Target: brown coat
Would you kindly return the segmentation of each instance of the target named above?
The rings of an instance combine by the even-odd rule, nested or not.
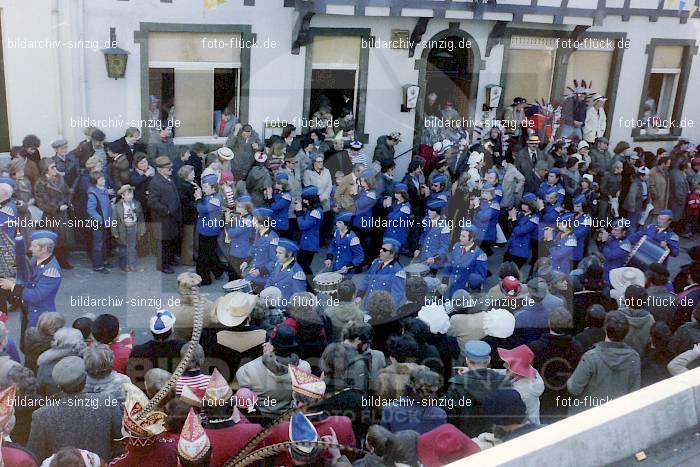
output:
[[[352,188],[356,185],[353,173],[351,173],[345,176],[344,176],[339,185],[337,186],[334,197],[337,205],[340,209],[355,213],[355,197],[351,194]]]
[[[668,171],[664,170],[657,166],[653,167],[649,173],[648,184],[651,201],[654,207],[652,213],[657,216],[660,212],[660,211],[667,208],[668,204],[670,190],[669,181],[669,176]]]
[[[36,205],[43,213],[43,219],[47,225],[53,225],[52,229],[58,234],[57,247],[65,246],[66,242],[67,224],[67,219],[68,211],[60,211],[60,206],[65,204],[70,206],[70,191],[61,176],[51,181],[46,177],[41,177],[37,182],[34,188]]]
[[[388,399],[396,399],[406,396],[406,389],[408,385],[410,377],[410,373],[415,369],[419,369],[430,370],[427,367],[409,362],[404,363],[394,363],[380,370],[374,385],[374,391],[380,397]]]

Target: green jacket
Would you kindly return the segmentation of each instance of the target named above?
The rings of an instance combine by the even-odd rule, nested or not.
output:
[[[124,209],[123,200],[119,200],[113,207],[112,224],[111,230],[114,237],[122,244],[126,244],[126,227],[124,223]],[[145,233],[145,222],[143,210],[138,200],[134,199],[133,202],[134,203],[137,220],[136,224],[137,230],[137,237],[142,237]]]
[[[328,307],[325,311],[326,316],[331,320],[333,332],[333,342],[340,342],[343,329],[348,322],[353,321],[364,322],[364,314],[355,303],[351,301],[352,302],[340,302],[334,306]]]

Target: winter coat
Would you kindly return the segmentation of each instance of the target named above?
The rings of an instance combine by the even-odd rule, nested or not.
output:
[[[247,177],[248,173],[255,162],[254,155],[256,151],[252,146],[255,142],[260,150],[262,147],[258,134],[253,130],[247,139],[243,137],[241,132],[234,136],[232,132],[227,139],[226,144],[234,153],[234,157],[231,163],[231,169],[236,180],[243,180]]]
[[[43,334],[35,327],[29,327],[26,332],[24,341],[21,349],[25,357],[25,366],[36,373],[37,369],[37,358],[44,352],[50,349],[53,336]]]
[[[583,401],[578,407],[572,405],[569,412],[576,413],[627,394],[640,388],[641,380],[641,361],[638,352],[623,342],[599,342],[592,349],[585,353],[575,370],[567,382],[567,387],[570,393],[579,397]],[[588,400],[583,399],[588,396]]]
[[[107,226],[111,226],[112,212],[112,205],[106,187],[101,189],[96,186],[91,186],[88,192],[87,212],[93,220],[99,223],[99,229],[110,228]]]
[[[99,379],[94,378],[88,375],[86,381],[85,387],[83,392],[87,394],[92,394],[101,395],[118,401],[118,405],[121,406],[125,399],[124,383],[131,383],[130,377],[113,370],[110,374],[103,378]]]
[[[287,358],[268,353],[240,367],[235,374],[240,387],[246,387],[250,389],[262,400],[275,400],[277,404],[261,404],[257,406],[263,416],[273,416],[280,415],[292,407],[292,388],[288,368],[288,364],[294,364],[303,370],[309,372],[311,371],[310,365],[304,360],[300,360],[293,354]]]
[[[182,214],[180,198],[175,179],[173,178],[167,179],[158,172],[151,179],[148,188],[148,205],[150,209],[152,217],[152,221],[156,230],[156,237],[160,240],[174,240],[178,238],[182,222]]]
[[[412,430],[422,434],[426,433],[448,422],[445,410],[440,407],[429,405],[429,402],[419,400],[409,404],[395,406],[391,405],[384,405],[380,424],[393,433],[404,430]]]
[[[178,191],[180,196],[180,201],[183,220],[183,225],[194,225],[197,220],[197,213],[196,204],[197,202],[194,197],[195,185],[189,182],[185,181],[178,177],[177,180]]]
[[[632,309],[624,307],[619,310],[626,316],[629,326],[629,330],[624,340],[625,343],[637,351],[641,359],[645,354],[646,348],[650,341],[650,334],[651,328],[654,323],[654,318],[646,309]]]
[[[608,151],[599,149],[594,145],[590,150],[589,154],[591,158],[591,164],[595,164],[599,169],[601,173],[605,173],[609,171],[611,163],[613,162],[612,154]]]
[[[574,340],[579,344],[584,352],[589,350],[597,343],[605,340],[605,332],[603,328],[595,327],[587,327],[582,331],[574,336]]]
[[[324,212],[328,212],[330,209],[330,200],[333,184],[331,172],[325,167],[320,174],[314,170],[305,170],[303,177],[304,186],[308,186],[312,185],[317,187],[319,196]]]
[[[353,300],[349,302],[338,302],[337,305],[327,307],[325,313],[332,323],[332,338],[333,342],[340,342],[343,329],[348,322],[353,321],[364,322],[364,314],[355,303]]]
[[[641,365],[641,375],[642,387],[645,387],[668,378],[670,375],[667,366],[674,356],[668,349],[663,349],[651,348],[643,359]]]
[[[642,212],[645,208],[649,200],[648,183],[643,181],[637,177],[633,178],[628,191],[624,200],[623,207],[628,213],[635,213]],[[647,197],[645,201],[643,196],[643,183],[647,183]]]
[[[677,355],[685,351],[692,349],[693,345],[700,342],[700,324],[694,321],[691,321],[680,326],[675,332],[668,346],[669,351],[674,355]]]
[[[668,208],[672,210],[673,214],[673,221],[676,222],[680,220],[684,217],[685,209],[690,190],[687,175],[679,169],[675,168],[670,171],[669,178],[670,186]]]
[[[544,381],[537,371],[533,378],[522,378],[515,380],[511,380],[512,386],[520,395],[526,407],[528,419],[531,423],[540,424],[540,397],[543,393],[545,388]],[[497,371],[505,375],[507,370],[503,369],[498,369]]]
[[[42,220],[48,225],[53,225],[52,230],[58,234],[57,247],[65,246],[66,242],[67,224],[67,217],[68,211],[60,211],[60,206],[64,204],[70,205],[70,193],[69,189],[61,177],[51,180],[44,176],[39,179],[34,186],[34,192],[36,205],[43,213]]]
[[[606,130],[607,120],[606,114],[603,108],[596,110],[594,106],[590,106],[586,113],[585,125],[583,128],[583,136],[586,141],[590,143],[594,143],[596,138],[604,136]]]
[[[129,183],[130,175],[130,163],[126,155],[115,158],[109,161],[109,179],[111,183],[111,187],[116,191],[123,185]]]
[[[455,314],[450,317],[450,326],[448,330],[448,335],[457,338],[460,348],[463,348],[467,341],[472,340],[479,340],[485,336],[486,334],[483,328],[483,322],[487,312],[483,311],[482,312],[466,314]]]
[[[389,161],[394,159],[395,148],[387,144],[388,135],[378,137],[374,152],[373,161],[381,164],[384,161]]]
[[[53,367],[63,358],[69,356],[80,356],[75,348],[71,348],[63,349],[51,348],[44,352],[38,357],[37,362],[38,367],[37,374],[37,390],[40,395],[47,396],[58,394],[61,390],[54,381],[52,375]]]
[[[660,211],[667,208],[670,194],[669,177],[668,172],[658,166],[654,166],[651,170],[648,176],[648,182],[650,199],[654,207],[652,213],[657,216],[660,212]]]
[[[113,222],[111,227],[112,235],[123,245],[127,244],[126,226],[124,222],[124,201],[120,199],[114,206],[112,216]],[[136,216],[136,225],[137,239],[144,235],[146,230],[145,225],[145,220],[143,210],[139,202],[133,199],[134,209]]]
[[[374,392],[380,397],[391,400],[406,396],[406,390],[410,377],[411,372],[418,369],[427,370],[429,369],[425,366],[410,362],[396,363],[390,365],[379,371],[378,376],[374,384]]]
[[[668,323],[672,322],[673,312],[676,306],[676,294],[668,291],[665,286],[652,286],[647,289],[648,297],[646,308],[654,318],[655,321],[662,321]]]
[[[272,178],[268,169],[264,165],[258,164],[254,164],[252,168],[249,170],[246,180],[245,178],[246,186],[246,190],[252,198],[252,201],[255,206],[261,206],[265,203],[264,193],[263,193],[266,188],[272,187]]]
[[[504,175],[502,184],[503,190],[503,196],[500,202],[501,209],[508,209],[511,207],[517,207],[520,203],[524,188],[525,182],[525,176],[512,164],[508,164]]]

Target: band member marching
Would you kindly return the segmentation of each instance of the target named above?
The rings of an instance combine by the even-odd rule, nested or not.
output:
[[[14,200],[12,198],[16,185],[14,179],[2,177],[0,181],[0,247],[3,251],[0,251],[0,277],[10,279],[14,278],[16,274],[15,246],[14,241],[17,231],[18,210]],[[5,313],[9,310],[7,305],[10,300],[10,292],[3,289],[0,293],[0,311]]]
[[[320,244],[321,227],[324,215],[319,196],[319,190],[315,185],[306,186],[302,191],[302,197],[301,201],[296,203],[295,210],[297,221],[301,235],[299,245],[300,250],[296,257],[299,264],[310,279],[312,274],[311,265],[315,254],[321,249]]]
[[[295,255],[299,250],[298,246],[289,240],[285,239],[279,239],[276,251],[276,261],[265,284],[265,288],[273,286],[279,288],[281,292],[281,303],[284,305],[289,303],[290,298],[294,293],[306,291],[307,287],[306,276],[300,265],[296,262]]]
[[[254,235],[254,230],[252,216],[252,208],[253,210],[252,198],[248,195],[243,195],[238,198],[235,209],[236,214],[231,220],[229,225],[227,226],[226,231],[231,241],[228,258],[230,267],[228,275],[229,280],[232,281],[241,278],[241,265],[250,258],[251,248]]]
[[[656,224],[651,224],[644,228],[641,228],[629,237],[630,243],[635,244],[644,236],[661,247],[666,248],[670,251],[669,256],[677,257],[679,253],[679,238],[677,234],[671,230],[671,224],[673,216],[673,212],[668,209],[662,209],[658,215]],[[663,264],[667,264],[668,256],[667,256]]]
[[[368,298],[373,291],[384,290],[390,292],[396,305],[399,306],[404,299],[405,289],[406,275],[401,265],[398,260],[401,245],[399,241],[391,238],[385,237],[381,246],[379,256],[372,263],[358,289],[358,297],[364,297],[364,301],[363,308],[366,309]]]
[[[27,284],[18,284],[15,279],[4,278],[0,280],[0,288],[10,291],[13,298],[21,301],[29,313],[29,326],[36,326],[39,317],[43,312],[56,311],[55,298],[62,279],[62,270],[54,254],[54,250],[58,236],[53,231],[40,230],[32,233],[31,238],[30,250],[32,254],[31,267],[31,275]]]
[[[197,201],[196,207],[198,214],[197,224],[198,242],[198,253],[196,263],[196,273],[202,277],[201,286],[212,284],[211,274],[218,278],[223,274],[224,270],[218,258],[217,251],[217,239],[222,230],[221,222],[222,198],[219,193],[218,178],[216,174],[209,174],[202,177],[202,187],[195,189],[194,197]]]
[[[573,224],[574,229],[573,232],[577,241],[577,245],[574,252],[573,260],[574,267],[578,266],[578,264],[585,255],[586,247],[588,243],[591,229],[593,223],[591,217],[585,212],[586,206],[586,200],[584,195],[580,195],[573,199],[573,215],[574,213]]]
[[[360,180],[360,189],[355,202],[355,214],[352,222],[353,228],[360,239],[365,256],[363,266],[370,264],[372,258],[376,256],[373,223],[373,208],[377,201],[377,194],[375,190],[375,179],[371,170],[366,170],[361,173]]]
[[[273,211],[268,208],[257,208],[253,210],[253,222],[255,230],[255,239],[251,248],[251,263],[243,262],[240,269],[249,271],[244,278],[252,283],[253,289],[256,293],[262,290],[276,261],[276,249],[278,245],[279,238],[276,232],[271,228]]]
[[[272,219],[271,227],[280,237],[289,238],[289,212],[292,199],[289,187],[289,177],[287,173],[283,171],[277,171],[275,174],[275,181],[273,193],[269,208],[272,210],[271,220]]]
[[[495,244],[497,237],[497,228],[500,211],[500,204],[494,199],[495,193],[495,188],[489,183],[485,183],[481,191],[481,195],[477,209],[474,215],[474,225],[478,228],[477,240],[484,251],[488,254],[493,254],[492,246]]]
[[[630,242],[626,239],[629,221],[623,218],[615,220],[612,224],[612,229],[610,233],[604,230],[599,233],[599,241],[603,243],[602,252],[605,258],[604,269],[604,278],[606,283],[610,284],[609,275],[610,271],[624,266],[630,254],[632,248]]]
[[[411,206],[409,202],[408,187],[403,183],[396,183],[394,186],[394,200],[393,205],[389,199],[385,199],[386,207],[391,208],[387,216],[387,227],[385,234],[387,237],[397,239],[402,245],[402,251],[408,249],[408,240],[411,223]]]
[[[537,250],[539,216],[537,213],[537,197],[531,193],[526,193],[522,198],[520,213],[517,213],[515,206],[509,210],[508,219],[512,225],[511,230],[511,234],[508,240],[504,257],[504,261],[511,261],[518,265],[519,269],[523,267],[533,255],[537,255]]]
[[[361,265],[365,257],[359,238],[350,228],[352,216],[352,213],[343,210],[336,215],[336,228],[330,244],[328,248],[325,263],[325,267],[342,274],[351,274],[355,269]]]
[[[448,278],[448,297],[452,297],[455,292],[460,289],[468,289],[467,283],[468,279],[471,274],[479,274],[485,281],[488,269],[487,256],[482,249],[477,246],[475,240],[478,232],[478,228],[471,224],[466,224],[460,232],[459,241],[453,247],[448,257],[448,261],[445,268],[445,272]]]
[[[430,267],[431,272],[434,276],[443,265],[449,248],[451,229],[449,224],[442,215],[443,208],[447,205],[446,201],[439,199],[434,199],[427,203],[428,214],[420,241],[421,247],[414,252],[414,256]]]
[[[544,241],[549,244],[549,253],[552,269],[567,274],[571,272],[574,253],[577,246],[577,241],[573,232],[574,228],[573,225],[574,213],[566,213],[558,218],[556,224],[558,232],[555,233],[553,228],[546,229],[544,233]]]

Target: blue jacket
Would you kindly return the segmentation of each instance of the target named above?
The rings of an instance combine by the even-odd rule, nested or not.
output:
[[[515,331],[511,339],[511,345],[516,346],[523,344],[527,344],[538,339],[543,334],[549,332],[549,324],[548,322],[549,314],[555,307],[547,302],[548,295],[545,300],[531,304],[527,304],[514,312],[515,322]]]
[[[246,278],[250,282],[262,285],[266,282],[271,270],[272,270],[276,261],[276,250],[279,238],[276,232],[270,229],[266,233],[262,235],[256,233],[254,242],[251,249],[251,262],[248,270],[257,269],[260,273],[256,278],[247,273]]]
[[[299,246],[301,250],[316,252],[320,250],[320,228],[324,213],[320,207],[309,211],[305,211],[297,212],[297,220],[301,235]]]
[[[196,228],[198,233],[205,236],[218,236],[222,229],[221,221],[222,201],[222,197],[217,193],[205,196],[195,205],[198,213],[197,226]]]
[[[18,284],[14,287],[12,293],[13,297],[21,301],[27,308],[29,312],[29,326],[36,326],[40,314],[49,311],[56,311],[55,302],[55,298],[61,283],[62,277],[62,270],[56,258],[52,256],[44,263],[38,266],[36,258],[31,259],[31,270],[32,274],[28,283],[22,285]]]
[[[350,231],[342,238],[340,232],[336,229],[330,244],[327,250],[327,254],[326,259],[333,259],[332,267],[332,271],[337,271],[345,266],[351,267],[360,265],[363,261],[365,256],[359,239],[355,233]]]
[[[296,261],[292,261],[287,267],[283,267],[279,262],[275,262],[265,284],[265,287],[274,286],[280,289],[282,296],[282,308],[286,307],[289,302],[291,296],[295,293],[306,291],[307,287],[306,276],[301,267]]]
[[[539,229],[539,239],[542,240],[543,236],[544,229],[547,227],[551,227],[556,229],[556,221],[565,210],[561,206],[557,204],[547,204],[544,208],[540,216]]]
[[[17,227],[16,225],[18,213],[15,202],[11,199],[4,201],[0,206],[0,225],[10,239],[14,240],[17,231]]]
[[[432,227],[428,221],[423,224],[423,231],[420,238],[420,251],[419,260],[424,261],[431,257],[434,258],[434,262],[430,267],[433,269],[438,269],[443,266],[447,255],[451,238],[451,231],[449,223],[445,219],[441,219]]]
[[[573,261],[579,261],[583,258],[585,249],[589,239],[590,232],[592,225],[592,218],[586,214],[575,216],[573,223],[574,228],[573,233],[577,241],[577,245],[574,251]]]
[[[503,192],[502,185],[503,184],[499,183],[494,187],[495,189],[494,196],[494,200],[500,204],[501,201],[503,197]]]
[[[291,204],[292,199],[290,193],[274,193],[270,207],[273,211],[271,218],[271,226],[277,230],[289,230],[289,207]]]
[[[474,216],[474,226],[479,229],[476,238],[479,241],[495,241],[498,221],[500,212],[500,205],[495,201],[488,202],[482,199]]]
[[[602,250],[603,256],[605,257],[604,272],[605,282],[609,284],[609,274],[612,269],[616,269],[624,266],[628,258],[632,248],[628,240],[624,239],[620,240],[610,237],[605,243]]]
[[[468,290],[467,282],[470,274],[480,274],[485,281],[487,275],[488,267],[488,260],[487,256],[478,246],[474,245],[465,252],[461,243],[457,243],[453,246],[449,255],[448,262],[445,268],[445,272],[449,277],[449,290],[448,292],[450,299],[457,290],[462,289]]]
[[[385,231],[384,237],[394,238],[399,241],[404,248],[407,244],[410,224],[411,208],[408,202],[399,204],[395,202],[387,216],[388,225]]]
[[[538,189],[538,193],[537,194],[539,198],[544,200],[547,191],[551,186],[547,181],[543,181],[540,185]],[[559,181],[555,186],[558,190],[557,204],[563,203],[565,194],[565,190]]]
[[[252,216],[247,215],[243,217],[239,216],[233,217],[232,225],[227,227],[226,230],[231,240],[229,251],[230,256],[241,259],[251,257],[251,248],[254,236],[254,229],[252,221]]]
[[[355,203],[355,214],[353,218],[352,225],[357,228],[366,229],[371,228],[373,219],[373,208],[377,201],[377,193],[373,190],[366,191],[362,188]]]
[[[679,251],[679,236],[669,228],[663,231],[659,231],[659,228],[657,224],[652,224],[635,232],[629,238],[630,243],[634,244],[640,240],[642,236],[646,235],[649,239],[658,244],[665,240],[670,251],[670,256],[678,257]],[[668,260],[668,256],[664,263],[665,264]]]
[[[398,261],[393,261],[379,271],[379,265],[384,263],[378,258],[373,261],[358,288],[358,290],[364,295],[363,310],[367,308],[368,299],[372,292],[382,290],[390,292],[397,307],[403,302],[405,295],[405,287],[406,275],[402,267]]]
[[[106,185],[103,190],[95,186],[91,186],[88,191],[87,204],[87,211],[91,218],[96,220],[100,223],[100,227],[105,228],[105,226],[110,227],[108,224],[110,223],[112,214],[112,207]]]
[[[569,274],[572,268],[572,264],[574,253],[578,243],[575,236],[572,233],[554,240],[550,247],[549,254],[550,252],[551,263],[554,270]]]
[[[537,236],[539,221],[539,216],[535,214],[528,215],[520,214],[517,220],[513,223],[514,225],[506,246],[506,251],[512,255],[521,258],[529,259],[532,253],[531,248],[531,239],[536,238]]]

